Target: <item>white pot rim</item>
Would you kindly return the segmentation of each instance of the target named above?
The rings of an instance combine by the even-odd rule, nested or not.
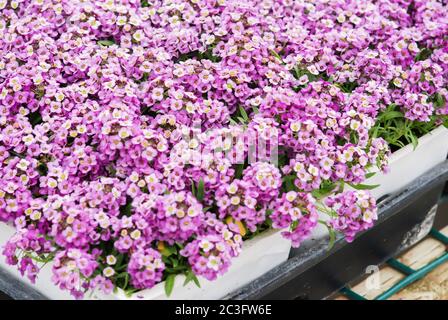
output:
[[[413,145],[412,144],[408,144],[404,147],[392,153],[391,157],[390,158],[390,162],[396,161],[406,156],[411,152],[412,152],[429,143],[434,139],[441,135],[443,135],[447,133],[448,129],[441,125],[418,139],[418,144],[415,149]]]

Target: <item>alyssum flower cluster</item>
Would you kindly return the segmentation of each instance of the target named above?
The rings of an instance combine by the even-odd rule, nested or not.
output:
[[[350,242],[357,232],[371,227],[376,218],[375,198],[358,186],[377,168],[386,172],[390,147],[400,147],[446,121],[448,93],[448,9],[445,1],[425,0],[246,0],[0,0],[0,221],[14,225],[17,231],[2,250],[8,261],[34,281],[43,264],[53,260],[53,282],[80,298],[87,290],[99,288],[107,293],[117,287],[131,293],[164,281],[169,294],[176,274],[185,274],[188,281],[198,281],[196,275],[212,280],[226,272],[241,250],[243,241],[269,228],[281,229],[295,247],[308,237],[319,222],[345,234]],[[319,221],[319,210],[331,214],[327,222]],[[256,137],[255,145],[246,137]]]

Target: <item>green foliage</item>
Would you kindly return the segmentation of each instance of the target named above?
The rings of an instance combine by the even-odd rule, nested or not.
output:
[[[400,149],[409,144],[412,144],[415,149],[418,144],[418,138],[428,133],[437,127],[436,118],[431,119],[431,121],[425,122],[413,121],[406,119],[404,115],[396,104],[391,104],[383,111],[379,115],[375,124],[370,133],[373,138],[381,137],[388,143],[393,151]]]
[[[115,44],[115,41],[112,39],[107,39],[105,40],[100,40],[96,43],[99,44],[100,46],[104,46],[106,47],[111,46]]]
[[[337,184],[329,181],[323,181],[320,186],[320,188],[312,191],[312,194],[317,200],[322,199],[334,192],[337,187]]]
[[[200,203],[201,202],[204,200],[205,191],[204,186],[204,182],[202,178],[201,178],[198,183],[197,185],[196,192],[196,197]]]
[[[146,73],[143,73],[140,79],[134,81],[137,83],[141,83],[146,82],[149,78],[149,73],[145,72]]]
[[[427,59],[431,56],[432,52],[432,50],[427,48],[423,48],[417,55],[416,54],[415,61],[422,61]]]
[[[246,110],[241,106],[239,106],[239,107],[235,113],[229,118],[229,120],[232,125],[240,125],[247,126],[247,125],[249,122],[249,115],[248,115]]]
[[[124,292],[127,297],[130,298],[132,295],[133,294],[139,291],[139,289],[131,288],[128,289],[124,291]]]
[[[368,179],[372,177],[377,173],[375,172],[369,172],[371,173],[367,173],[365,177],[367,178],[365,179]]]
[[[284,176],[282,179],[283,183],[282,187],[285,192],[294,191],[297,189],[295,185],[294,186],[294,181],[297,177],[297,176],[293,174],[293,175]]]
[[[173,290],[175,284],[175,280],[176,276],[175,274],[169,274],[165,280],[165,292],[168,297],[170,296]]]
[[[221,61],[221,57],[213,55],[213,50],[214,46],[210,46],[206,51],[202,52],[198,51],[198,50],[190,52],[185,54],[181,54],[177,59],[176,62],[182,62],[191,59],[203,60],[203,59],[212,61],[212,62],[216,63]]]
[[[303,75],[306,75],[308,79],[309,83],[310,82],[316,81],[322,78],[322,76],[320,75],[315,75],[311,73],[306,69],[303,69],[296,65],[292,71],[292,73],[296,79],[300,79]],[[299,88],[301,87],[297,88],[295,89],[301,89]]]
[[[33,252],[24,252],[23,255],[29,258],[38,263],[46,264],[54,260],[55,254],[53,253],[44,254],[38,255]]]
[[[199,280],[192,270],[190,269],[185,273],[186,277],[185,281],[183,285],[185,286],[192,281],[196,284],[196,286],[200,288],[201,286]]]
[[[328,249],[326,250],[330,251],[333,248],[336,241],[336,232],[333,228],[329,227],[328,228],[330,238],[329,240]]]
[[[337,232],[325,221],[321,220],[317,221],[328,229],[329,235],[329,243],[327,249],[327,251],[329,251],[333,248],[336,241]]]
[[[163,249],[159,250],[163,257],[168,257],[172,256],[172,255],[177,253],[177,248],[174,246],[164,246]],[[177,267],[177,263],[175,263],[176,265]]]
[[[352,93],[358,86],[359,85],[355,82],[348,82],[348,81],[342,84],[334,84],[339,88],[345,93]]]
[[[46,164],[41,162],[40,162],[37,167],[37,170],[41,176],[46,176],[48,172],[48,168]]]
[[[132,198],[128,197],[127,198],[126,204],[121,207],[120,206],[120,211],[121,215],[125,216],[129,216],[131,215],[132,207]]]
[[[268,218],[267,220],[260,225],[259,224],[254,232],[253,232],[249,230],[246,227],[246,233],[243,237],[243,240],[246,241],[252,239],[269,229],[272,225],[272,221]],[[272,212],[272,211],[268,214],[270,215]]]
[[[357,190],[371,190],[376,188],[380,186],[381,185],[375,185],[359,184],[349,184],[351,187]]]
[[[235,167],[235,179],[241,179],[242,177],[245,166],[246,165],[242,163],[240,164],[236,164]]]
[[[129,273],[126,271],[124,271],[116,276],[115,278],[117,282],[117,285],[119,282],[117,281],[122,280],[121,288],[122,287],[125,291],[127,288],[129,283],[130,277]]]
[[[26,156],[20,153],[16,152],[13,150],[9,150],[9,153],[13,156],[23,159],[27,158],[26,157]]]
[[[254,114],[259,114],[260,112],[258,108],[254,106],[252,107]]]
[[[244,120],[244,121],[246,124],[249,120],[249,118],[245,110],[242,106],[239,106],[239,110],[243,120]]]
[[[39,124],[43,122],[42,120],[42,116],[39,111],[35,111],[28,114],[28,118],[31,125],[34,127]]]
[[[281,62],[283,63],[283,60],[281,56],[274,50],[270,50],[271,54],[277,59]]]

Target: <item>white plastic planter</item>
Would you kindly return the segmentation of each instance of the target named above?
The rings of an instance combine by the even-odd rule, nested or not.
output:
[[[408,145],[392,154],[389,161],[390,172],[388,174],[378,173],[364,183],[371,185],[381,185],[370,192],[378,199],[383,196],[396,192],[403,188],[421,175],[442,162],[447,158],[448,150],[448,129],[442,126],[435,129],[418,140],[418,144],[414,151],[413,145]]]
[[[19,281],[26,283],[30,285],[38,291],[45,295],[49,298],[54,299],[73,299],[69,293],[65,291],[60,290],[55,286],[51,280],[52,273],[51,272],[51,268],[52,264],[50,263],[45,266],[40,273],[34,285],[25,277],[21,276],[16,266],[11,266],[6,263],[5,258],[2,253],[3,247],[10,238],[15,232],[14,228],[4,223],[0,223],[0,268],[7,271],[11,274],[15,276]]]
[[[185,276],[177,276],[174,288],[169,298],[165,294],[164,283],[160,283],[151,289],[143,290],[132,295],[130,299],[139,299],[152,300],[171,299],[175,300],[182,299],[186,300],[193,299],[197,300],[208,299],[218,299],[223,297],[242,286],[257,278],[278,265],[287,260],[291,246],[290,241],[285,239],[281,236],[281,232],[274,230],[270,230],[260,235],[255,238],[245,242],[241,254],[233,262],[228,272],[214,281],[209,281],[203,278],[199,278],[201,288],[199,288],[192,282],[183,287]],[[106,297],[110,299],[128,299],[122,291],[116,294]]]
[[[107,296],[99,292],[87,293],[84,299],[116,299],[114,300],[135,299],[154,300],[159,299],[183,299],[187,300],[194,299],[200,300],[209,299],[219,299],[260,276],[283,262],[287,260],[291,246],[290,241],[283,238],[280,231],[273,230],[269,230],[251,240],[244,242],[242,252],[233,262],[227,273],[220,277],[214,281],[209,281],[203,278],[199,278],[201,289],[192,282],[185,286],[183,286],[186,277],[182,276],[176,277],[175,286],[171,295],[169,298],[165,295],[164,284],[163,282],[150,289],[139,291],[128,298],[121,289],[116,293]],[[51,299],[73,299],[68,292],[61,290],[54,285],[51,280],[51,270],[52,264],[48,263],[41,271],[38,276],[36,284],[32,285],[35,289]],[[2,247],[14,233],[14,228],[3,223],[0,223],[0,247]],[[0,253],[0,267],[14,275],[21,281],[31,284],[27,279],[23,278],[17,270],[15,266],[10,266],[6,264],[4,257]]]
[[[410,144],[393,153],[389,159],[389,172],[386,174],[376,171],[377,173],[372,177],[366,180],[363,184],[372,185],[380,185],[376,188],[370,190],[371,194],[378,200],[382,197],[399,191],[421,175],[446,160],[448,153],[448,129],[442,126],[419,138],[417,147],[415,148]],[[325,237],[329,234],[326,227],[319,224],[313,231],[311,239],[317,239]],[[329,219],[328,214],[320,213],[320,219],[326,221]],[[349,186],[347,189],[353,190]]]

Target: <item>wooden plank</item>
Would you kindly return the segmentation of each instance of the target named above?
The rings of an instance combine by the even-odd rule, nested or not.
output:
[[[437,294],[432,291],[425,291],[413,292],[408,290],[404,290],[404,291],[398,293],[392,296],[389,300],[437,300],[438,297]]]
[[[445,263],[439,266],[434,270],[427,275],[428,280],[438,283],[448,282],[448,263]]]
[[[428,275],[391,297],[392,300],[448,300],[448,263],[443,263],[445,264],[439,266],[428,274]]]
[[[432,238],[426,238],[426,239],[417,244],[400,256],[397,260],[415,270],[419,269],[445,253],[446,247],[444,244]]]
[[[352,290],[367,299],[372,300],[382,293],[390,288],[399,281],[404,278],[404,275],[398,271],[388,266],[384,266],[378,273],[374,273],[370,275],[365,279],[361,282],[352,288]],[[379,282],[379,286],[377,287],[370,286],[377,281]],[[374,279],[379,276],[378,280]]]
[[[446,236],[448,236],[448,226],[445,226],[444,228],[439,231]]]

